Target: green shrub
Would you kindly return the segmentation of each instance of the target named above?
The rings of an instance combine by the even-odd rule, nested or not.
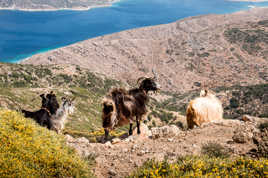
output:
[[[155,127],[156,127],[156,123],[154,119],[152,122],[152,126]]]
[[[209,142],[205,144],[204,144],[201,149],[202,154],[209,155],[207,156],[214,157],[218,157],[222,158],[229,157],[230,155],[226,148],[225,148],[221,145],[215,142]]]
[[[264,122],[266,123],[261,123],[259,126],[260,131],[261,130],[265,130],[264,129],[268,128],[268,122]]]
[[[239,101],[237,99],[233,98],[231,98],[230,101],[230,106],[231,108],[235,108],[239,107]]]
[[[268,20],[261,20],[263,21],[259,21],[258,24],[261,25],[268,27]]]
[[[48,75],[49,76],[53,75],[52,74],[51,70],[46,68],[36,68],[35,73],[39,78],[43,78]]]
[[[210,54],[207,52],[205,52],[201,54],[197,54],[199,58],[200,57],[208,57]]]
[[[87,177],[91,176],[89,170],[88,164],[80,159],[73,149],[66,146],[63,137],[38,125],[32,119],[26,119],[20,114],[14,111],[4,110],[0,110],[0,138],[1,142],[0,147],[0,177]]]

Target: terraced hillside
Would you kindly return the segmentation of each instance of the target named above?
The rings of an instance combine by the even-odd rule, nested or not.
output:
[[[207,15],[187,18],[174,23],[156,26],[130,30],[92,39],[87,40],[68,46],[33,56],[22,62],[23,63],[39,65],[40,64],[63,64],[67,62],[71,64],[75,64],[120,80],[128,82],[131,79],[135,79],[141,76],[149,75],[153,67],[158,74],[163,90],[184,93],[192,90],[199,89],[200,83],[213,81],[214,85],[212,88],[223,86],[231,86],[236,85],[245,86],[268,83],[268,40],[268,8],[254,8],[247,11],[239,12],[233,14],[219,15]]]

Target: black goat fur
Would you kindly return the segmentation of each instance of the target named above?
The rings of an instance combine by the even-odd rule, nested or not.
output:
[[[24,114],[24,116],[27,118],[31,118],[35,120],[39,125],[46,127],[49,129],[51,129],[52,125],[51,120],[51,115],[55,114],[57,110],[59,107],[55,94],[51,93],[46,95],[46,96],[43,94],[39,96],[42,98],[42,104],[41,109],[38,110],[33,112],[25,110],[20,111]]]
[[[122,88],[115,88],[111,90],[107,96],[109,98],[114,102],[114,105],[108,105],[105,103],[103,103],[103,126],[105,129],[105,135],[106,139],[108,135],[108,128],[120,125],[120,121],[124,120],[130,122],[129,135],[132,135],[132,125],[133,125],[132,121],[136,121],[138,130],[138,135],[140,132],[140,122],[142,118],[143,115],[147,113],[146,104],[148,103],[149,99],[148,92],[151,91],[156,91],[158,90],[157,85],[153,79],[149,78],[145,78],[141,83],[139,87],[134,89],[126,90]],[[112,112],[116,113],[116,121],[117,123],[111,123],[115,121],[111,120]],[[133,118],[136,117],[135,119]],[[127,122],[122,122],[125,123]]]

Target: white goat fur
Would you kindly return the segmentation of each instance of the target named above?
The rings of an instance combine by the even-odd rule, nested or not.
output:
[[[222,120],[223,116],[223,110],[221,102],[216,96],[209,91],[207,90],[201,90],[200,95],[200,97],[196,98],[190,102],[188,106],[186,111],[187,117],[187,122],[188,128],[192,129],[195,126],[193,125],[200,126],[204,123],[215,121]]]
[[[64,128],[65,123],[67,119],[68,114],[72,114],[74,111],[74,106],[72,102],[72,101],[64,99],[60,107],[57,111],[56,114],[52,115],[51,119],[52,125],[52,130],[55,130],[59,135],[61,132]]]

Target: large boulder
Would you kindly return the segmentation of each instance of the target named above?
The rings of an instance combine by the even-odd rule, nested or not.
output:
[[[251,142],[254,135],[255,134],[259,132],[259,131],[255,126],[254,124],[249,124],[241,123],[241,124],[234,132],[234,134],[232,138],[234,142],[239,143],[244,143]]]
[[[177,126],[173,125],[167,126],[169,125],[161,127],[156,127],[151,129],[152,134],[152,138],[155,139],[161,137],[173,136],[177,136],[180,132],[181,134],[181,131]]]

